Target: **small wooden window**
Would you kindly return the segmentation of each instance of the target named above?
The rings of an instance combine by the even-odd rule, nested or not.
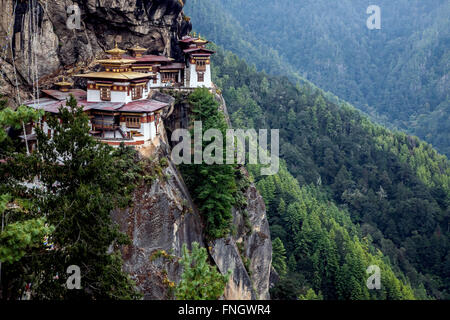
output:
[[[206,71],[206,61],[204,60],[197,60],[196,63],[196,71]]]
[[[142,98],[143,94],[143,87],[141,86],[136,86],[138,87],[133,87],[132,90],[132,99],[134,100]]]
[[[197,73],[198,77],[198,82],[204,82],[204,73]]]
[[[126,126],[129,128],[140,128],[141,126],[141,122],[140,117],[126,117]]]
[[[162,74],[162,81],[163,83],[170,82],[177,82],[177,75],[179,75],[175,72],[165,72],[163,73]]]
[[[111,91],[109,87],[101,87],[100,90],[100,96],[102,101],[111,101]]]

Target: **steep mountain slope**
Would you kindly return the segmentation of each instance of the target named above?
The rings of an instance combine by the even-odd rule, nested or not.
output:
[[[423,285],[429,295],[439,298],[449,297],[449,271],[450,181],[450,164],[446,158],[440,155],[429,145],[412,136],[393,132],[372,123],[350,106],[341,107],[326,101],[320,91],[292,85],[288,79],[271,76],[256,71],[234,55],[219,50],[214,59],[214,70],[215,82],[223,91],[235,127],[280,128],[281,157],[286,161],[288,169],[302,186],[314,184],[341,208],[349,212],[352,222],[360,226],[361,235],[372,239],[374,245],[390,258],[391,264],[406,274],[417,293]],[[275,203],[270,205],[272,229],[272,236],[283,238],[285,222],[277,222],[273,217],[283,199],[277,195],[272,198]],[[290,255],[301,249],[285,243]]]
[[[298,182],[289,174],[284,165],[276,176],[260,176],[256,168],[250,167],[257,181],[257,185],[268,205],[270,221],[274,239],[273,265],[281,276],[281,280],[272,291],[272,299],[319,298],[334,300],[365,300],[369,299],[406,300],[425,297],[423,288],[413,293],[409,281],[401,271],[394,272],[386,256],[376,249],[367,237],[362,236],[359,227],[352,222],[348,211],[337,207],[317,186],[299,186]],[[369,290],[366,285],[368,276],[366,270],[370,266],[379,266],[381,275],[381,290]]]
[[[404,130],[419,136],[432,144],[445,154],[450,155],[450,139],[448,134],[450,126],[449,94],[450,82],[449,48],[450,44],[450,3],[444,0],[424,1],[394,1],[382,0],[375,3],[382,9],[382,30],[368,30],[366,26],[366,10],[372,2],[365,0],[330,1],[294,0],[252,0],[246,1],[194,0],[189,3],[185,11],[198,22],[196,29],[214,40],[220,45],[270,73],[284,75],[289,70],[291,78],[296,79],[301,75],[320,87],[348,101],[384,124]],[[203,19],[213,15],[216,19]],[[254,53],[255,49],[264,53]]]

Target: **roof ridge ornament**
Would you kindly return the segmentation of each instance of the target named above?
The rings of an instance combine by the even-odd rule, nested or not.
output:
[[[66,81],[66,79],[64,75],[62,81],[55,82],[54,85],[58,86],[59,87],[59,91],[64,92],[68,92],[71,86],[72,88],[73,84],[74,83]]]

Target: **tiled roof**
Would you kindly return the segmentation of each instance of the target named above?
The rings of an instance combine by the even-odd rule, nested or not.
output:
[[[165,66],[161,66],[160,69],[163,70],[179,69],[183,69],[185,68],[185,64],[183,63],[173,63]]]
[[[180,40],[179,41],[179,42],[186,43],[191,43],[196,40],[198,40],[198,38],[188,37],[187,38]]]
[[[171,62],[172,60],[164,56],[152,55],[144,55],[141,57],[134,57],[124,56],[128,59],[132,59],[136,61],[137,62]]]
[[[150,99],[145,99],[147,100],[141,100],[132,102],[127,104],[122,107],[121,107],[119,111],[124,112],[154,112],[159,110],[169,105],[166,103]]]
[[[151,99],[145,99],[131,102],[126,104],[121,102],[109,102],[105,101],[99,102],[89,102],[85,100],[78,100],[78,105],[83,106],[83,111],[93,110],[106,111],[115,112],[113,111],[122,112],[154,112],[159,110],[169,105],[163,102]],[[40,102],[35,104],[33,101],[25,102],[25,105],[32,107],[36,109],[41,109],[47,112],[57,114],[61,106],[65,106],[65,102],[48,98],[44,98],[39,101]]]
[[[44,99],[39,99],[39,104],[38,102],[30,101],[25,102],[24,104],[35,109],[39,110],[43,110],[50,113],[58,113],[60,107],[65,105],[64,101],[57,100],[49,98],[42,98]]]
[[[91,110],[113,111],[116,111],[121,108],[125,104],[122,102],[111,102],[107,101],[97,102],[89,102],[85,100],[82,100],[78,101],[78,104],[82,106],[84,111]]]
[[[57,100],[64,101],[68,98],[71,93],[77,100],[87,99],[86,98],[87,94],[86,91],[79,89],[70,89],[69,92],[62,92],[58,90],[42,90],[42,92],[51,97]]]
[[[90,78],[95,78],[121,80],[128,80],[139,79],[147,77],[150,77],[154,75],[153,73],[149,73],[129,72],[120,72],[120,73],[101,71],[103,72],[95,72],[75,75],[75,77]]]
[[[201,48],[195,47],[197,48],[190,48],[183,50],[183,52],[188,53],[197,52],[202,51],[203,52],[212,54],[216,52],[205,48]]]

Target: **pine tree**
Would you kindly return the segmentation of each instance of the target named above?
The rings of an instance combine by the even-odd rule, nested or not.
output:
[[[235,202],[234,195],[237,191],[236,180],[236,170],[234,165],[222,164],[214,164],[210,165],[204,164],[194,165],[187,165],[185,164],[180,166],[182,172],[186,182],[202,215],[206,225],[206,235],[212,239],[224,237],[230,232],[232,217],[231,208]],[[219,105],[212,94],[205,87],[194,91],[189,97],[192,113],[192,121],[202,121],[202,126],[203,134],[210,129],[216,129],[221,131],[224,138],[226,135],[226,130],[228,127],[222,112],[218,109]],[[206,147],[206,143],[204,143],[202,151]]]
[[[118,246],[128,242],[127,237],[121,233],[111,219],[110,213],[114,209],[128,204],[130,194],[138,178],[138,168],[134,152],[120,148],[116,150],[93,139],[89,134],[88,118],[72,95],[66,107],[61,107],[57,118],[48,114],[48,124],[54,133],[51,139],[36,127],[39,148],[37,152],[29,156],[17,155],[9,160],[2,171],[10,173],[6,182],[11,186],[12,196],[25,193],[31,202],[40,209],[36,213],[45,217],[49,225],[54,226],[49,238],[53,245],[53,250],[47,250],[37,259],[27,259],[22,262],[23,269],[12,264],[9,270],[29,270],[22,275],[13,273],[17,280],[29,279],[33,284],[33,298],[42,299],[129,299],[138,297],[134,284],[126,273],[122,272],[122,262]],[[80,266],[82,290],[68,290],[65,284],[68,277],[66,270],[71,265]],[[33,181],[35,177],[39,177],[37,188],[32,190],[25,190],[13,181]],[[18,286],[17,293],[22,289]]]
[[[281,238],[277,238],[273,240],[272,245],[272,265],[281,277],[285,276],[287,272],[286,253],[286,251],[282,242],[280,239]]]
[[[200,247],[198,243],[193,243],[191,253],[187,248],[186,244],[183,245],[183,255],[180,262],[183,267],[183,271],[180,282],[176,288],[175,297],[180,300],[218,300],[224,293],[225,286],[227,285],[230,274],[230,271],[225,275],[223,275],[214,267],[208,263],[208,257],[206,249]]]

